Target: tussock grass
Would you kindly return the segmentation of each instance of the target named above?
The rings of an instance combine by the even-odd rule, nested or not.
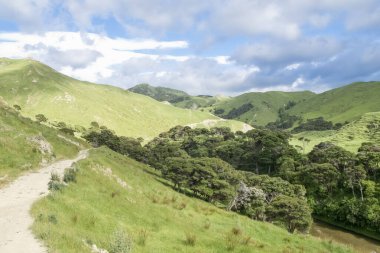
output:
[[[88,246],[83,241],[89,241],[99,248],[110,250],[110,244],[113,240],[112,234],[119,229],[126,232],[132,240],[133,252],[178,253],[184,252],[188,253],[205,252],[216,253],[231,252],[227,246],[226,238],[228,234],[238,242],[234,247],[233,252],[280,252],[287,247],[298,253],[301,245],[305,252],[351,252],[346,248],[333,244],[331,246],[309,236],[299,235],[291,235],[285,230],[268,223],[253,221],[246,217],[219,209],[211,213],[206,213],[199,210],[217,209],[210,204],[181,194],[157,180],[156,171],[145,165],[115,153],[105,148],[91,150],[89,159],[78,162],[77,183],[69,183],[62,191],[56,192],[37,202],[32,209],[32,214],[35,219],[32,230],[52,252],[65,253],[90,252]],[[129,189],[123,188],[114,180],[99,172],[103,168],[111,168],[113,173],[129,184],[133,188]],[[48,215],[55,215],[58,224],[50,223],[47,219]],[[235,234],[231,231],[239,224],[240,233]],[[185,203],[187,207],[180,209],[176,205]],[[118,191],[120,194],[112,199],[111,194]],[[290,236],[294,238],[289,242],[283,241]],[[205,229],[206,220],[212,225]]]

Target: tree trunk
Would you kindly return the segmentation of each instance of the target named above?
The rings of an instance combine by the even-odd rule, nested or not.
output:
[[[352,185],[351,187],[353,196],[356,200],[356,196],[354,190],[354,186]]]
[[[271,171],[271,166],[269,164],[268,169],[268,175],[270,175]]]
[[[364,199],[363,194],[363,189],[361,184],[359,181],[359,185],[361,197],[361,201],[365,200]]]
[[[256,164],[256,174],[259,174],[259,169],[257,161]]]

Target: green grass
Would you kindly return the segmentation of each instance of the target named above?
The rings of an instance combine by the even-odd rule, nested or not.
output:
[[[74,141],[78,142],[79,141],[62,133],[59,133],[53,129],[35,122],[29,119],[21,117],[14,110],[10,109],[0,103],[0,187],[9,182],[25,171],[31,170],[39,167],[40,162],[44,159],[48,162],[54,159],[61,159],[75,156],[79,150],[79,147],[57,136],[58,134]],[[52,147],[52,154],[43,154],[39,151],[39,147],[29,139],[36,136],[42,136]],[[85,144],[80,142],[83,146],[87,144]]]
[[[141,95],[112,86],[95,84],[79,81],[63,75],[55,71],[49,67],[33,60],[18,60],[0,59],[0,94],[9,105],[17,104],[22,107],[21,113],[32,118],[37,114],[44,114],[51,121],[62,121],[74,126],[79,125],[87,128],[93,120],[116,131],[120,135],[135,137],[142,137],[147,140],[152,138],[176,125],[185,125],[200,122],[206,119],[219,119],[209,113],[193,110],[179,108],[159,102],[149,97]]]
[[[133,92],[151,97],[159,101],[168,101],[173,105],[177,107],[190,109],[192,108],[207,107],[212,105],[219,101],[223,100],[225,98],[218,96],[201,96],[203,95],[196,96],[192,96],[183,91],[178,90],[164,87],[155,87],[148,84],[140,84],[128,89]]]
[[[246,93],[236,97],[231,98],[227,100],[221,101],[212,106],[215,109],[223,109],[225,115],[234,108],[238,108],[243,105],[249,103],[253,105],[252,109],[236,118],[234,120],[239,120],[247,123],[259,126],[265,126],[267,123],[276,121],[278,117],[278,110],[286,105],[289,101],[293,101],[298,102],[304,100],[306,100],[316,95],[313,93],[308,91],[300,92],[286,92],[273,91],[264,93],[256,92]]]
[[[242,122],[234,120],[206,120],[204,121],[199,123],[191,124],[189,125],[193,128],[207,128],[209,129],[213,127],[228,127],[234,132],[241,130],[247,131],[253,129],[250,125],[246,124],[243,124],[243,129],[242,126]]]
[[[356,152],[363,142],[367,142],[380,143],[380,112],[374,112],[372,113],[367,113],[358,119],[342,127],[340,130],[318,131],[303,132],[298,134],[293,135],[290,143],[295,146],[295,145],[302,146],[302,141],[297,140],[301,137],[309,138],[310,143],[305,146],[305,153],[309,152],[315,145],[321,142],[329,141],[337,145],[342,147],[351,152]]]
[[[104,148],[91,150],[89,158],[81,161],[76,165],[79,170],[76,183],[72,183],[60,192],[55,192],[36,203],[32,209],[32,214],[35,219],[32,229],[38,238],[42,239],[51,252],[73,253],[90,251],[85,241],[95,244],[101,248],[109,249],[116,231],[124,231],[133,242],[133,252],[153,252],[157,253],[186,252],[297,252],[353,252],[347,248],[330,242],[322,241],[306,235],[291,235],[285,230],[268,223],[258,222],[231,212],[227,212],[203,201],[188,197],[172,190],[157,174],[152,168]],[[123,180],[128,186],[123,187],[117,181]],[[108,177],[103,173],[108,170]]]
[[[342,123],[346,121],[352,121],[360,118],[364,113],[380,111],[380,82],[363,82],[359,83],[355,83],[325,92],[312,97],[309,99],[296,105],[296,106],[289,110],[289,113],[295,115],[300,115],[305,119],[315,118],[321,116],[330,121]]]

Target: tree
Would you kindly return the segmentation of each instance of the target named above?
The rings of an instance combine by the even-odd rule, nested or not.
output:
[[[45,117],[46,116],[42,114],[38,114],[35,116],[36,120],[40,123],[42,122],[46,122],[49,120]]]
[[[373,180],[377,182],[377,175],[380,170],[380,146],[376,145],[372,143],[362,143],[362,144],[358,151],[357,157],[360,163],[364,165],[364,167],[366,170],[368,175],[372,175]]]
[[[355,199],[355,186],[359,186],[360,194],[361,194],[361,198],[362,202],[364,200],[363,191],[363,187],[361,182],[366,178],[366,173],[362,165],[357,166],[347,167],[346,167],[344,171],[344,176],[346,185],[350,187],[352,191],[353,196]]]
[[[338,170],[332,165],[328,163],[322,164],[311,164],[307,169],[303,171],[303,177],[302,175],[303,183],[307,189],[309,194],[316,194],[323,197],[327,195],[331,195],[333,191],[337,186],[339,181],[340,174]]]
[[[314,163],[318,163],[320,164],[325,163],[329,163],[336,167],[342,173],[346,168],[355,164],[355,155],[350,152],[329,142],[321,142],[320,144],[316,145],[313,149],[308,155],[309,160]]]
[[[302,141],[302,150],[304,154],[305,152],[306,145],[310,142],[310,141],[311,140],[305,137],[301,137],[297,139],[300,141]]]
[[[99,123],[95,121],[93,121],[90,123],[91,127],[95,128],[99,128]]]
[[[301,232],[307,232],[312,224],[311,211],[306,201],[302,199],[281,195],[274,200],[268,208],[267,214],[268,220],[273,221],[278,221],[285,225],[288,231],[292,233],[297,230]]]
[[[18,111],[21,111],[21,107],[19,105],[15,104],[14,106],[13,104],[14,109]]]
[[[182,187],[189,189],[197,196],[202,198],[210,202],[218,202],[226,204],[230,201],[234,193],[235,185],[237,185],[239,180],[237,174],[229,164],[217,158],[190,158],[186,159],[176,158],[168,158],[166,161],[165,168],[163,171],[163,176],[174,183],[174,185],[178,190]]]

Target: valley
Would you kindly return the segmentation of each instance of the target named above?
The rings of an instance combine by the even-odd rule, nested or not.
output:
[[[12,189],[30,186],[34,195],[23,207],[24,232],[36,253],[44,251],[28,233],[27,225],[32,223],[26,212],[32,205],[33,233],[47,250],[57,252],[114,252],[113,247],[123,247],[134,252],[348,252],[377,250],[377,244],[369,241],[364,246],[354,240],[352,247],[338,237],[350,237],[312,222],[312,216],[319,216],[378,239],[377,217],[379,189],[377,173],[379,164],[380,117],[375,99],[369,96],[367,102],[361,106],[356,105],[366,94],[357,93],[358,98],[345,98],[342,91],[354,89],[364,84],[355,84],[320,94],[309,92],[281,92],[249,93],[234,97],[214,98],[201,95],[201,100],[177,90],[140,85],[139,93],[151,92],[152,98],[110,86],[82,82],[63,75],[43,64],[30,60],[15,60],[3,59],[0,71],[1,112],[0,155],[1,197],[12,203]],[[337,107],[351,99],[352,105],[346,106],[336,115],[317,105],[318,101],[328,104],[338,95]],[[74,164],[71,159],[91,146],[88,157],[81,155]],[[309,103],[320,109],[316,112],[297,111],[302,107],[306,110]],[[378,83],[368,83],[370,92],[377,94]],[[59,163],[60,176],[49,175]],[[8,220],[13,219],[3,206],[0,210]],[[13,243],[2,242],[0,247],[13,247]],[[175,99],[180,102],[171,104],[164,101]],[[25,184],[28,178],[37,185]],[[31,179],[43,174],[43,180]],[[50,193],[43,190],[49,185]]]

